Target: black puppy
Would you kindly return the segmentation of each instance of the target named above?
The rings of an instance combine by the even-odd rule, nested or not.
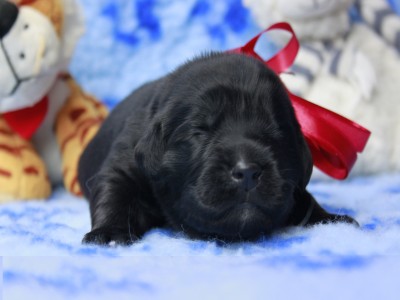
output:
[[[107,244],[111,241],[122,244],[129,244],[154,227],[167,226],[183,231],[193,238],[217,238],[230,241],[248,240],[267,235],[276,229],[292,225],[302,225],[333,221],[356,222],[349,217],[330,214],[323,210],[306,190],[312,170],[312,159],[285,89],[277,75],[258,60],[239,54],[218,54],[214,53],[188,62],[171,74],[141,87],[115,108],[83,154],[79,164],[79,181],[90,204],[92,231],[85,235],[83,243]]]

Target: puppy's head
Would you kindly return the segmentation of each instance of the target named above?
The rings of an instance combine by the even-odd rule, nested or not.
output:
[[[227,240],[252,239],[283,226],[287,221],[295,202],[294,192],[304,189],[309,179],[312,167],[311,157],[302,135],[287,94],[278,77],[257,60],[236,54],[215,54],[191,61],[168,77],[163,90],[166,98],[166,104],[155,117],[154,124],[138,147],[137,157],[141,165],[148,173],[161,208],[172,225],[194,236],[221,238]]]

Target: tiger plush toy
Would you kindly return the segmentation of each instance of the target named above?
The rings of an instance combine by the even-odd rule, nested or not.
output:
[[[83,32],[83,19],[79,8],[75,0],[0,0],[0,180],[0,202],[28,199],[44,199],[49,196],[53,185],[63,182],[66,189],[76,195],[81,195],[81,190],[77,181],[77,165],[81,152],[97,131],[107,112],[105,106],[84,92],[68,72],[68,65],[77,41]]]

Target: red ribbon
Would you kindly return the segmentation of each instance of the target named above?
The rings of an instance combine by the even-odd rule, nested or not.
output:
[[[362,152],[367,142],[370,135],[370,131],[344,117],[293,94],[287,90],[303,133],[311,151],[313,157],[314,165],[328,175],[336,179],[345,179],[348,175],[354,164],[357,158],[357,153]],[[243,46],[227,52],[240,53],[254,57],[262,61],[271,69],[280,74],[290,67],[293,63],[297,55],[299,48],[299,43],[295,34],[292,28],[288,23],[283,22],[274,24],[256,36]],[[277,29],[286,31],[292,34],[291,38],[284,48],[267,61],[265,61],[255,52],[254,48],[261,35],[268,31]]]
[[[34,106],[14,111],[3,113],[2,116],[11,128],[12,130],[25,139],[30,139],[40,126],[44,120],[48,110],[48,97],[46,96],[36,104]]]

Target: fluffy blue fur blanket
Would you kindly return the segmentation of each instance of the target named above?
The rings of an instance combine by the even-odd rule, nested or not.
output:
[[[80,245],[81,238],[90,228],[90,217],[87,203],[66,193],[63,188],[58,188],[47,202],[22,202],[0,206],[0,266],[4,271],[3,283],[0,283],[4,299],[226,299],[334,299],[399,299],[400,247],[400,174],[385,174],[380,176],[355,178],[342,182],[311,182],[310,190],[327,210],[351,215],[361,223],[360,229],[344,224],[318,225],[311,228],[290,228],[254,243],[223,244],[216,241],[197,241],[188,239],[184,234],[162,230],[155,230],[147,234],[144,239],[130,247],[105,248]],[[81,0],[87,18],[87,31],[80,43],[72,64],[72,71],[85,88],[112,107],[133,89],[145,82],[163,75],[190,58],[205,51],[229,49],[241,45],[259,31],[239,0],[213,1],[209,0]],[[398,8],[400,1],[392,1]]]

